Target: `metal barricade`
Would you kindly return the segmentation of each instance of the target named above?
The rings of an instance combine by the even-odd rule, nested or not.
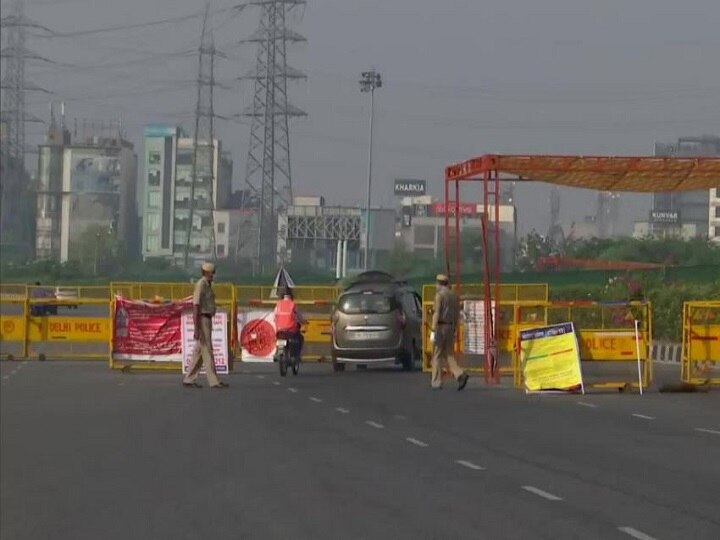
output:
[[[521,312],[532,309],[534,314],[531,318],[521,317],[523,329],[539,326],[573,322],[576,331],[586,388],[612,389],[627,389],[639,386],[637,367],[638,358],[641,365],[641,378],[644,388],[653,383],[653,366],[650,352],[652,344],[652,312],[650,302],[615,302],[611,303],[589,302],[553,302],[542,305],[521,307]],[[516,387],[522,387],[522,368],[516,346],[513,361]],[[638,340],[636,340],[635,321],[638,321]]]
[[[697,301],[685,302],[683,306],[683,335],[681,365],[681,377],[683,382],[697,384],[709,383],[715,385],[720,385],[720,300],[712,301]]]
[[[127,299],[156,303],[162,303],[177,302],[192,297],[195,283],[172,282],[114,282],[109,286],[114,301],[115,296],[121,296]],[[213,284],[218,310],[222,310],[228,313],[227,335],[229,350],[229,368],[232,372],[234,360],[232,353],[235,330],[236,313],[235,286],[230,283],[215,282]],[[109,364],[112,369],[119,369],[129,367],[133,369],[162,370],[180,371],[182,367],[181,362],[170,362],[114,361],[112,353],[112,330],[115,324],[115,305],[111,303],[111,321]]]
[[[310,361],[321,362],[330,361],[331,353],[331,323],[330,319],[335,302],[342,290],[338,287],[326,286],[295,286],[292,291],[296,303],[308,322],[304,329],[304,343],[303,361]],[[237,315],[235,319],[235,356],[240,359],[243,339],[248,340],[247,335],[243,338],[240,319],[252,313],[261,318],[270,317],[278,300],[278,292],[275,287],[257,286],[237,286],[235,290]]]
[[[27,301],[27,286],[23,284],[0,284],[0,357],[8,359],[27,358],[27,320],[29,308]]]
[[[97,360],[107,358],[111,335],[110,288],[105,286],[27,286],[27,312],[26,357],[40,359]]]
[[[499,316],[497,332],[498,359],[500,375],[515,376],[517,367],[514,360],[515,346],[520,329],[526,328],[535,323],[543,324],[549,292],[548,284],[502,284],[500,293],[501,299],[498,310]],[[423,285],[423,371],[431,372],[432,346],[430,335],[436,285]],[[484,371],[484,355],[477,354],[473,355],[465,353],[465,325],[461,323],[458,330],[455,350],[464,368],[471,373],[480,373]],[[460,291],[461,300],[482,300],[484,296],[484,284],[463,284]],[[538,304],[543,308],[538,311]]]

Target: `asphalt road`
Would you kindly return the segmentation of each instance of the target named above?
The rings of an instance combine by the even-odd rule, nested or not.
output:
[[[305,365],[299,377],[280,378],[270,366],[246,366],[228,378],[230,389],[183,389],[178,374],[114,373],[99,363],[0,363],[0,498],[0,536],[4,539],[57,539],[405,539],[720,539],[720,393],[635,395],[611,393],[584,396],[528,396],[506,387],[488,387],[474,378],[463,393],[448,384],[443,391],[430,392],[428,375],[372,370],[333,374],[327,365]]]

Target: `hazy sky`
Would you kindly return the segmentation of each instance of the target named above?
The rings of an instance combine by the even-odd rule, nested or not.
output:
[[[444,166],[482,153],[651,154],[655,140],[672,141],[681,136],[720,132],[720,1],[716,0],[343,0],[312,0],[293,17],[295,29],[309,39],[291,53],[292,65],[308,73],[308,81],[291,84],[291,100],[310,115],[294,122],[291,131],[295,194],[324,194],[330,203],[363,204],[366,183],[368,96],[358,91],[359,73],[372,66],[382,73],[385,86],[376,92],[374,203],[393,204],[392,179],[398,177],[428,179],[431,194],[441,196]],[[59,64],[29,64],[28,78],[66,100],[69,118],[122,119],[140,152],[142,125],[152,122],[182,123],[190,129],[195,101],[193,82],[197,68],[196,56],[201,22],[199,17],[163,26],[54,39],[32,37],[28,46]],[[62,33],[169,18],[200,11],[203,4],[195,0],[27,0],[27,16]],[[241,111],[250,102],[251,86],[233,80],[254,64],[254,47],[236,42],[254,30],[259,12],[254,8],[231,18],[226,10],[213,17],[217,46],[229,56],[218,63],[217,78],[230,87],[217,93],[216,112],[227,116]],[[546,231],[549,223],[549,187],[535,183],[516,190],[521,229]],[[217,132],[234,155],[236,188],[243,181],[249,127],[236,123],[220,121]],[[564,225],[595,212],[595,194],[564,188],[561,215]],[[633,219],[647,217],[648,197],[627,195],[622,202],[622,223],[628,233]],[[47,119],[47,97],[32,95],[33,112]],[[218,0],[212,4],[218,10],[236,4],[229,0]],[[463,197],[480,199],[479,186]],[[41,126],[31,126],[30,133],[40,134]],[[3,12],[11,3],[2,1]]]

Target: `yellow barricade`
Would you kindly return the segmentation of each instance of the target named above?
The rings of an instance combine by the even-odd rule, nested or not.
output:
[[[154,303],[177,302],[192,297],[196,280],[187,283],[175,282],[111,282],[110,289],[113,299],[117,296],[121,296],[127,299]],[[218,308],[228,313],[228,320],[227,333],[229,349],[229,370],[233,370],[234,360],[232,352],[236,326],[236,317],[235,286],[230,283],[214,282],[213,287]],[[109,364],[112,369],[120,369],[128,367],[132,369],[163,370],[179,371],[182,367],[181,362],[140,362],[115,361],[112,356],[112,342],[110,345]],[[112,341],[112,328],[114,324],[114,302],[111,306],[110,339]]]
[[[650,355],[652,343],[652,314],[650,302],[610,303],[584,302],[554,302],[536,308],[545,310],[544,321],[549,325],[572,322],[576,330],[581,360],[585,362],[596,362],[597,364],[584,366],[585,388],[615,388],[622,389],[639,386],[636,365],[639,357],[642,370],[642,383],[645,388],[653,382],[653,366]],[[522,387],[522,375],[518,356],[515,355],[515,385]],[[638,332],[639,340],[636,340],[635,321],[638,321]],[[540,325],[528,325],[528,329]],[[606,367],[598,367],[601,362]]]
[[[27,357],[27,320],[29,308],[27,301],[27,287],[23,284],[0,284],[0,303],[2,307],[0,314],[0,357],[10,359]]]
[[[28,286],[27,290],[28,296],[28,310],[26,340],[28,357],[42,359],[55,359],[88,360],[108,358],[111,335],[110,288],[106,286]]]
[[[547,283],[533,284],[513,284],[509,283],[500,285],[500,295],[501,303],[521,303],[526,302],[530,303],[547,302],[549,298],[549,287]],[[460,292],[460,296],[467,297],[484,298],[484,284],[462,284]],[[423,303],[433,303],[434,301],[437,288],[435,284],[424,284],[422,291],[422,299]],[[493,298],[495,293],[493,287]]]
[[[516,376],[517,367],[515,360],[516,343],[521,330],[544,324],[547,316],[546,308],[549,291],[548,284],[502,284],[501,289],[501,299],[499,307],[498,338],[498,362],[501,375]],[[423,371],[431,372],[432,344],[430,340],[431,325],[436,289],[436,285],[423,285]],[[464,326],[461,322],[458,331],[456,353],[462,357],[462,365],[470,372],[478,373],[484,371],[484,355],[466,355],[464,351]],[[484,299],[484,284],[463,284],[461,290],[461,300]]]
[[[720,385],[720,301],[697,301],[685,302],[683,306],[683,332],[682,355],[682,367],[681,371],[682,381],[695,384],[709,382],[714,385]]]
[[[341,288],[329,286],[297,286],[293,288],[294,298],[304,316],[308,319],[308,323],[303,330],[305,342],[303,356],[303,361],[315,361],[319,362],[330,361],[331,355],[331,323],[330,319],[335,302],[342,292]],[[238,313],[256,310],[261,311],[265,310],[269,311],[273,310],[278,300],[276,288],[263,286],[236,286],[235,291]],[[240,340],[239,331],[236,326],[234,343],[236,357],[240,359]],[[237,324],[237,316],[234,323]]]

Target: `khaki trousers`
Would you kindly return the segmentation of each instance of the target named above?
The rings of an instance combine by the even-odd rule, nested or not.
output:
[[[447,366],[456,380],[465,372],[457,363],[454,357],[455,335],[456,327],[449,325],[439,325],[436,332],[435,341],[433,345],[432,366],[432,377],[431,381],[432,387],[437,388],[442,386],[443,367]]]
[[[190,370],[184,379],[185,384],[194,382],[197,378],[203,365],[205,365],[207,382],[211,386],[217,386],[220,382],[217,376],[215,369],[212,341],[212,317],[201,316],[200,319],[199,337],[192,357]]]

